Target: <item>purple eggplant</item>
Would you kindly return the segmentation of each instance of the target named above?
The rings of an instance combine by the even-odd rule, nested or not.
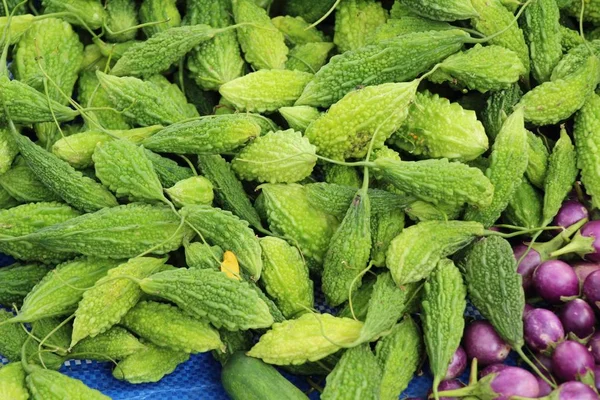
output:
[[[595,386],[597,390],[600,390],[600,365],[596,365],[594,368],[594,374]]]
[[[510,366],[505,364],[497,363],[498,364],[493,364],[488,366],[479,372],[479,377],[482,378],[492,373],[496,373]]]
[[[525,291],[529,290],[532,286],[532,279],[535,269],[542,263],[540,254],[534,249],[532,248],[523,259],[519,262],[517,271],[522,277],[522,285]],[[519,244],[513,248],[513,253],[518,263],[521,258],[528,250],[528,246],[523,244]]]
[[[566,228],[580,221],[585,218],[589,218],[589,213],[586,207],[579,202],[575,200],[568,200],[563,203],[554,220],[554,225],[561,226]]]
[[[551,393],[552,392],[552,388],[545,380],[540,377],[536,376],[538,383],[539,388],[539,392],[538,396],[545,396]]]
[[[593,334],[596,321],[593,309],[587,302],[581,299],[574,299],[565,304],[562,308],[559,315],[561,321],[566,332],[574,334],[577,338],[582,339],[586,338]]]
[[[595,333],[591,338],[588,343],[588,345],[596,363],[600,365],[600,333]]]
[[[586,299],[592,304],[598,306],[598,302],[600,302],[600,270],[592,273],[588,276],[584,282],[583,287],[583,293]]]
[[[578,296],[579,292],[579,285],[577,276],[571,266],[564,262],[559,260],[550,260],[544,262],[538,266],[533,275],[533,283],[538,294],[545,300],[550,303],[559,304],[562,297]]]
[[[539,353],[535,355],[535,359],[533,361],[537,368],[543,373],[547,376],[549,376],[552,370],[552,358],[549,356],[542,353]]]
[[[564,382],[575,380],[580,376],[584,375],[594,368],[594,359],[592,355],[585,346],[575,341],[567,340],[556,346],[552,356],[552,372],[558,379]]]
[[[524,338],[526,343],[532,350],[540,352],[545,351],[556,345],[560,340],[564,338],[564,331],[560,319],[551,311],[542,308],[538,308],[529,312],[524,319]]]
[[[460,345],[455,352],[451,360],[446,373],[444,380],[450,380],[454,379],[458,377],[465,371],[467,364],[467,356],[465,351]]]
[[[523,316],[524,319],[527,314],[535,309],[534,307],[527,303],[526,303],[524,307]]]
[[[445,380],[441,382],[440,383],[438,387],[438,392],[451,390],[458,389],[465,387],[463,383],[456,379],[452,379],[454,380]],[[439,397],[439,400],[453,400],[458,399],[455,397]],[[427,398],[429,398],[432,393],[432,389],[430,389],[427,394]]]
[[[598,400],[599,398],[598,394],[590,387],[583,383],[575,381],[571,381],[562,384],[555,390],[546,396],[538,398],[541,400]],[[521,400],[518,396],[512,400]]]
[[[486,365],[504,362],[510,351],[510,347],[495,331],[492,325],[486,321],[474,321],[466,328],[463,337],[463,346],[469,359],[477,358],[480,365]]]
[[[600,270],[600,264],[589,262],[584,261],[580,261],[572,264],[573,269],[575,272],[578,278],[580,286],[581,290],[585,281],[590,274],[596,271]]]
[[[600,219],[595,221],[589,221],[580,229],[580,233],[582,237],[593,237],[594,239],[592,246],[593,246],[594,251],[585,255],[585,258],[592,261],[600,261]]]

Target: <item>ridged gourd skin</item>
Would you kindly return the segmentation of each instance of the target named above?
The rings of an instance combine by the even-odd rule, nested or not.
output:
[[[49,271],[48,267],[40,264],[32,263],[28,263],[22,264],[16,263],[0,269],[0,279],[3,283],[0,289],[0,304],[6,307],[10,307],[14,304],[20,304],[26,296],[33,288]]]
[[[470,0],[450,0],[442,3],[435,0],[403,0],[402,4],[411,11],[423,17],[438,21],[453,21],[469,19],[478,17],[478,13],[472,5]]]
[[[237,31],[238,40],[243,51],[246,61],[250,64],[257,70],[264,69],[283,69],[286,61],[289,50],[285,43],[284,35],[274,26],[266,11],[260,7],[251,0],[232,0],[233,13],[236,24],[247,23],[251,23],[260,26],[241,26]]]
[[[206,322],[193,318],[174,306],[169,304],[150,301],[141,301],[123,317],[121,324],[133,332],[159,346],[166,347],[176,350],[194,354],[225,347],[219,337],[219,333]]]
[[[275,111],[281,107],[294,105],[294,102],[299,98],[308,82],[313,78],[312,74],[306,72],[285,70],[286,69],[271,69],[273,70],[262,69],[237,78],[222,85],[219,90],[220,94],[239,111],[260,112]]]
[[[146,157],[151,161],[160,181],[164,188],[168,188],[173,186],[179,181],[195,176],[190,168],[181,166],[175,161],[165,157],[163,157],[145,148]]]
[[[489,91],[495,91],[509,88],[513,84],[517,82],[521,76],[525,75],[526,71],[517,54],[507,48],[495,45],[482,46],[477,43],[473,48],[453,55],[449,57],[441,63],[439,69],[428,78],[437,84],[448,80],[454,85],[485,93]]]
[[[405,225],[405,215],[403,210],[395,207],[390,207],[386,210],[373,210],[371,218],[371,235],[372,241],[370,258],[374,265],[380,267],[385,267],[385,259],[387,250],[392,240],[401,233]]]
[[[216,203],[222,208],[231,212],[238,217],[247,221],[254,227],[258,229],[263,229],[259,215],[247,196],[241,183],[236,176],[229,163],[219,155],[203,155],[198,158],[198,165],[204,176],[211,181],[215,190],[215,195]]]
[[[146,343],[146,349],[133,354],[118,363],[113,371],[113,377],[119,380],[123,380],[131,384],[150,383],[157,382],[167,375],[172,373],[179,365],[189,360],[190,356],[189,353],[174,350],[157,346],[150,343]]]
[[[371,202],[366,190],[361,189],[355,195],[343,219],[331,239],[324,261],[322,279],[322,289],[329,304],[336,306],[347,300],[349,295],[362,284],[361,273],[365,268],[369,260],[371,247],[371,233],[370,229],[371,209]]]
[[[369,344],[362,344],[346,351],[326,379],[326,385],[321,397],[323,400],[346,399],[378,399],[381,380],[381,373],[379,365],[375,356],[372,352]]]
[[[583,18],[583,21],[590,22],[597,25],[600,21],[600,3],[595,0],[586,0],[585,3]],[[561,2],[566,6],[561,8],[567,13],[567,15],[575,17],[579,19],[581,11],[581,1],[571,0],[565,0]]]
[[[282,107],[278,110],[282,117],[287,121],[289,126],[293,129],[297,131],[303,132],[307,129],[310,124],[321,116],[321,112],[317,108],[309,106],[292,106],[290,107]]]
[[[113,140],[97,145],[92,157],[94,162],[96,177],[118,197],[127,197],[131,201],[166,202],[162,186],[151,161],[147,158],[144,148],[126,140]]]
[[[185,103],[185,98],[165,96],[165,87],[151,81],[143,81],[134,77],[119,77],[105,74],[98,70],[96,73],[102,87],[108,94],[114,108],[121,112],[137,124],[142,126],[159,125],[168,125],[190,118],[189,107],[194,107]]]
[[[306,22],[311,23],[315,22],[325,14],[335,2],[335,0],[292,0],[284,2],[284,14],[287,15],[302,17]]]
[[[218,34],[212,39],[200,44],[188,54],[186,65],[196,83],[205,90],[217,90],[223,84],[242,76],[244,64],[237,38],[236,32],[232,30]],[[223,28],[234,24],[231,15],[231,3],[227,0],[211,0],[207,1],[197,1],[187,2],[187,9],[184,24],[206,24],[216,28]]]
[[[13,198],[1,187],[0,188],[0,210],[8,209],[16,206],[20,203]]]
[[[354,342],[359,336],[363,323],[354,319],[335,317],[329,314],[317,314],[307,313],[295,319],[274,324],[272,328],[260,337],[260,341],[251,348],[247,355],[261,359],[269,364],[280,365],[298,365],[310,361],[317,361],[337,352],[341,348],[335,344],[346,345]]]
[[[106,26],[110,31],[107,30],[107,38],[112,41],[122,42],[135,39],[137,33],[137,29],[132,29],[121,33],[115,34],[111,32],[117,32],[123,30],[129,29],[139,24],[135,0],[110,0],[106,2],[107,19]]]
[[[391,333],[378,342],[375,348],[375,352],[377,360],[381,368],[382,376],[379,395],[382,400],[395,400],[408,385],[421,362],[421,358],[423,350],[422,334],[413,320],[409,316],[393,328]]]
[[[347,302],[336,314],[337,317],[342,317],[355,319],[364,322],[368,312],[368,308],[374,289],[375,279],[369,279],[367,276],[360,288],[355,291],[352,295],[352,310]]]
[[[312,81],[308,83],[295,105],[307,105],[317,107],[328,107],[340,100],[348,93],[363,85],[377,85],[390,82],[404,82],[415,78],[449,56],[460,50],[465,42],[470,37],[465,32],[458,30],[449,30],[440,32],[419,32],[407,34],[388,41],[366,46],[332,57],[329,62],[318,71]]]
[[[539,188],[543,188],[545,179],[547,174],[548,164],[549,152],[542,138],[530,131],[527,131],[528,151],[528,164],[526,172],[526,175],[530,182]]]
[[[422,311],[421,318],[423,323],[424,339],[429,360],[434,379],[433,387],[436,388],[446,375],[450,363],[461,341],[465,324],[463,315],[466,307],[466,288],[461,273],[451,260],[445,259],[439,262],[436,268],[429,277],[424,286],[424,293],[422,303]]]
[[[27,386],[34,399],[55,400],[110,400],[110,397],[104,395],[100,392],[87,386],[81,381],[77,379],[69,377],[59,372],[50,370],[34,365],[28,365],[26,368],[27,375],[26,380]]]
[[[561,34],[561,44],[562,50],[565,54],[572,49],[584,43],[584,42],[580,35],[578,31],[569,28],[562,25],[560,25],[559,30]]]
[[[287,185],[281,184],[264,184],[261,188],[266,213],[270,229],[277,235],[285,237],[292,245],[297,245],[308,262],[309,269],[319,270],[328,248],[331,237],[337,228],[338,222],[336,218],[321,210],[317,209],[308,201],[306,189],[302,185],[292,184]]]
[[[577,166],[577,153],[572,141],[565,128],[561,128],[560,137],[556,143],[550,156],[548,162],[548,172],[545,180],[544,189],[543,220],[544,225],[550,224],[559,211],[564,201],[572,189],[577,177],[579,173]]]
[[[98,0],[43,0],[42,4],[44,7],[44,14],[48,14],[62,12],[66,12],[74,14],[73,16],[69,15],[62,16],[68,23],[78,26],[83,26],[82,22],[91,29],[97,29],[101,28],[107,16],[107,14],[102,3]]]
[[[89,337],[78,342],[71,350],[69,356],[76,359],[91,359],[99,361],[121,360],[133,354],[146,348],[134,335],[125,329],[119,326],[115,326],[106,331],[93,337]]]
[[[265,292],[260,288],[256,282],[249,281],[250,286],[258,295],[261,300],[266,304],[273,319],[274,323],[284,322],[286,318],[273,300],[265,294]]]
[[[29,29],[35,20],[35,16],[31,14],[24,14],[25,10],[25,7],[20,7],[16,10],[15,15],[13,15],[9,26],[8,23],[8,17],[7,17],[2,3],[0,6],[0,29],[3,33],[7,27],[8,28],[7,35],[10,34],[9,40],[9,44],[12,45],[18,43],[23,34]],[[12,9],[10,2],[15,0],[9,0],[9,9]],[[18,4],[16,1],[14,5]],[[24,15],[17,15],[22,14]]]
[[[273,323],[273,318],[270,313],[267,305],[250,286],[248,282],[239,281],[227,277],[224,273],[205,269],[177,269],[177,270],[161,272],[143,280],[140,285],[143,291],[152,295],[156,295],[173,302],[185,312],[195,317],[210,321],[216,327],[234,331],[270,327]]]
[[[353,187],[358,189],[361,185],[362,181],[357,168],[343,165],[327,164],[323,166],[324,179],[326,183],[346,186]]]
[[[123,275],[139,279],[143,279],[159,271],[166,261],[166,258],[161,259],[149,257],[136,257],[108,271],[107,275],[96,282],[93,287],[85,291],[75,313],[75,318],[73,322],[73,333],[70,348],[86,337],[93,337],[106,331],[121,320],[138,302],[144,294],[137,283],[128,278],[118,279]]]
[[[63,201],[60,197],[49,189],[39,180],[31,169],[23,162],[16,162],[10,170],[0,176],[0,186],[7,191],[10,196],[21,203],[49,202],[56,201]]]
[[[503,214],[503,217],[509,224],[529,229],[533,229],[542,225],[543,196],[527,179],[523,179],[513,195],[506,209]]]
[[[33,233],[43,228],[58,224],[74,218],[80,216],[80,212],[63,203],[53,202],[39,202],[41,203],[24,204],[5,210],[0,210],[0,234],[9,237],[17,237]],[[73,254],[58,252],[49,250],[40,244],[29,242],[13,242],[9,241],[5,242],[0,241],[0,251],[17,259],[28,261],[37,261],[49,264],[63,261],[73,256]]]
[[[18,148],[11,135],[10,131],[6,128],[0,128],[0,174],[4,174],[10,169],[13,162],[18,153]]]
[[[600,61],[597,56],[591,55],[581,67],[571,74],[566,76],[562,79],[558,79],[543,83],[525,94],[516,107],[524,107],[526,121],[538,126],[554,124],[570,117],[583,106],[587,98],[592,95],[600,79]]]
[[[291,129],[284,131],[270,132],[256,139],[241,150],[232,161],[232,168],[241,179],[273,183],[292,183],[300,181],[310,175],[317,162],[316,149],[300,132]]]
[[[556,0],[537,0],[528,6],[523,15],[522,24],[526,40],[529,46],[531,65],[531,71],[534,78],[539,84],[549,80],[553,70],[563,56],[563,51],[561,43],[562,35],[561,25],[559,21],[560,17],[560,11],[558,6]]]
[[[69,326],[65,325],[59,327],[60,323],[63,322],[63,317],[51,317],[38,320],[31,323],[31,333],[38,338],[45,338],[51,334],[45,342],[40,351],[39,342],[32,340],[27,340],[24,345],[24,353],[27,363],[39,365],[52,370],[59,370],[67,358],[54,352],[57,349],[67,349],[69,345],[71,331]]]
[[[15,400],[29,400],[29,393],[26,387],[25,380],[25,373],[20,362],[5,364],[0,370],[0,395],[8,399]]]
[[[522,180],[527,167],[528,161],[527,133],[524,126],[523,113],[523,108],[518,108],[505,122],[492,147],[492,152],[490,158],[490,167],[485,171],[494,188],[492,200],[488,205],[480,207],[469,207],[463,218],[468,221],[477,221],[488,227],[495,223],[505,209]]]
[[[340,3],[336,9],[335,18],[335,30],[333,40],[337,47],[340,53],[357,49],[364,46],[367,38],[376,28],[385,23],[388,17],[388,13],[378,1],[360,0],[345,0]]]
[[[591,196],[594,207],[600,207],[600,173],[597,166],[600,161],[598,149],[600,145],[600,96],[594,94],[588,98],[585,104],[575,117],[575,124],[574,135],[577,153],[577,165],[581,170],[581,179],[585,186],[586,193]]]
[[[106,275],[110,269],[118,266],[122,261],[108,260],[90,257],[81,257],[58,265],[55,270],[49,272],[32,290],[25,298],[19,313],[15,320],[23,322],[31,322],[50,317],[66,315],[72,313],[77,309],[77,305],[83,296],[83,292],[77,288],[87,288],[93,286],[98,280]]]
[[[8,323],[0,326],[0,353],[10,361],[19,361],[21,358],[21,348],[23,345],[27,338],[27,334],[23,330],[19,324]],[[8,321],[13,317],[12,313],[3,309],[0,312],[0,322]]]
[[[185,225],[181,226],[180,218],[167,206],[135,203],[110,208],[106,208],[94,213],[87,214],[41,229],[21,240],[41,245],[49,250],[61,252],[76,253],[104,258],[125,259],[138,256],[142,253],[151,249],[153,254],[164,254],[179,248],[185,238],[189,238],[193,231]]]
[[[277,371],[273,366],[269,365],[258,359],[246,356],[242,351],[237,351],[230,356],[224,366],[221,373],[221,381],[226,392],[232,400],[244,400],[251,399],[274,400],[278,399],[295,400],[308,400],[307,396]]]
[[[213,186],[209,180],[201,176],[195,176],[180,181],[170,188],[164,190],[176,207],[182,207],[187,204],[192,205],[196,204],[201,205],[211,205],[214,197]]]
[[[445,30],[456,29],[447,22],[435,21],[415,15],[410,16],[403,16],[399,18],[389,19],[385,24],[381,25],[373,32],[368,36],[366,44],[373,44],[392,39],[398,36],[416,32],[421,32]]]
[[[490,36],[501,30],[506,28],[513,22],[515,17],[512,12],[503,5],[500,0],[471,0],[472,5],[480,17],[471,19],[471,26],[486,36]],[[530,69],[530,62],[529,51],[522,29],[516,24],[512,24],[512,26],[504,33],[490,40],[489,44],[501,46],[513,51],[518,55],[525,68],[525,75],[528,76]]]
[[[491,236],[482,239],[475,243],[469,251],[463,265],[469,298],[486,319],[490,321],[496,331],[514,350],[519,351],[523,345],[523,311],[525,300],[521,276],[517,272],[517,264],[510,245],[506,240],[497,236]]]
[[[327,42],[316,42],[312,43],[308,43],[296,46],[290,50],[288,60],[286,63],[286,69],[315,74],[322,66],[326,64],[329,54],[334,47],[333,43]]]
[[[274,300],[286,318],[291,318],[312,309],[314,300],[313,283],[309,276],[309,271],[301,255],[297,249],[289,244],[285,240],[273,237],[265,237],[260,240],[263,262],[263,272],[261,276],[261,282],[267,292]]]
[[[216,271],[220,271],[220,267],[224,252],[219,246],[213,246],[200,242],[194,242],[192,243],[184,243],[186,263],[188,268],[192,268],[211,269]]]
[[[240,265],[251,277],[255,281],[259,279],[261,274],[262,269],[261,250],[259,242],[254,232],[249,226],[248,222],[237,217],[230,212],[208,206],[196,205],[188,205],[181,208],[181,214],[187,222],[196,228],[205,239],[212,244],[220,246],[225,251],[229,250],[233,252],[239,261]]]
[[[555,81],[567,77],[575,72],[583,66],[590,56],[590,50],[594,55],[599,56],[600,54],[600,40],[591,40],[575,47],[565,54],[558,63],[553,70],[550,80]]]
[[[440,260],[456,252],[469,244],[478,236],[483,236],[484,228],[480,223],[468,221],[426,221],[417,224],[403,230],[391,243],[387,251],[386,262],[397,285],[401,286],[407,283],[416,282],[428,277]]]
[[[181,16],[176,4],[176,0],[144,0],[139,10],[139,14],[140,22],[144,23],[155,22],[161,22],[143,27],[141,28],[148,39],[155,34],[166,30],[170,28],[180,26],[181,22]]]
[[[94,70],[81,70],[78,81],[78,102],[84,107],[92,107],[96,108],[105,107],[113,107],[113,104],[106,90],[99,84],[99,81]],[[97,122],[106,129],[118,129],[122,130],[131,128],[125,117],[120,113],[109,110],[100,110],[96,111],[88,111],[88,115],[96,119]]]
[[[488,149],[488,138],[482,124],[478,119],[474,111],[464,109],[457,103],[452,103],[446,99],[435,94],[425,92],[416,94],[415,101],[410,107],[408,117],[405,123],[390,139],[392,143],[411,154],[434,158],[445,158],[469,161],[478,157]]]
[[[512,107],[520,100],[522,93],[519,84],[515,84],[507,89],[490,93],[483,110],[481,112],[481,121],[489,138],[490,144],[493,142],[500,131],[505,120],[512,112]]]
[[[287,42],[294,46],[303,45],[309,43],[325,42],[329,40],[322,32],[315,27],[310,27],[310,24],[301,17],[293,17],[289,15],[283,15],[272,18],[272,23],[285,37]]]
[[[377,149],[383,146],[385,141],[398,129],[407,118],[409,106],[414,100],[419,81],[414,81],[406,83],[390,83],[366,87],[349,93],[309,126],[304,134],[317,148],[320,155],[331,158],[341,160],[348,158],[361,158],[366,155],[368,146],[372,138],[376,134],[372,148]]]
[[[144,147],[156,152],[170,152],[180,154],[216,154],[228,152],[234,150],[260,135],[260,127],[253,119],[240,114],[231,114],[171,124],[143,142]]]

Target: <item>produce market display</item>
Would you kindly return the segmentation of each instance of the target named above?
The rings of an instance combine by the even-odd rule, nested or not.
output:
[[[151,398],[386,400],[405,398],[504,400],[577,400],[600,399],[600,212],[600,0],[60,0],[0,1],[0,254],[10,257],[11,265],[0,267],[0,400],[51,400]],[[184,386],[155,389],[200,359],[214,358],[210,368],[218,391],[202,393]],[[83,361],[93,368],[109,368],[112,377],[79,380],[71,366]],[[424,391],[415,386],[419,375],[431,378]],[[140,388],[136,396],[112,388]],[[202,378],[188,373],[187,382]]]

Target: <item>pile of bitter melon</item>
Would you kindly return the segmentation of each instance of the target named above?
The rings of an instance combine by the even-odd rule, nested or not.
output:
[[[306,376],[323,399],[397,399],[419,371],[432,372],[432,397],[504,398],[598,399],[600,335],[594,336],[600,291],[600,222],[594,221],[600,205],[600,95],[600,0],[330,0],[52,0],[34,1],[2,0],[0,25],[0,252],[17,260],[0,271],[0,354],[11,362],[0,369],[0,399],[104,399],[108,396],[56,371],[68,359],[92,359],[114,363],[113,377],[135,384],[159,381],[195,353],[210,352],[223,364],[222,383],[231,399],[304,399],[308,396],[289,382],[279,371]],[[486,319],[464,326],[467,297]],[[333,314],[316,312],[314,291],[322,291]],[[502,366],[511,349],[516,353],[520,367]],[[473,360],[469,383],[456,380]],[[478,379],[477,364],[487,367]]]

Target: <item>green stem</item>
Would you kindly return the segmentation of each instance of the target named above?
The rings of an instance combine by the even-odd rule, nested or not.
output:
[[[112,31],[108,26],[104,25],[103,28],[108,34],[113,35],[117,35],[141,28],[167,23],[172,19],[168,18],[161,21],[153,21],[140,24],[133,26],[117,31]]]
[[[556,384],[554,383],[546,377],[524,352],[523,353],[522,347],[517,346],[513,346],[513,348],[521,358],[536,374],[553,388],[556,388]]]
[[[308,30],[315,27],[326,19],[335,9],[339,4],[342,0],[336,0],[335,2],[325,14],[312,24],[305,28],[304,30]]]
[[[588,237],[582,236],[579,230],[575,235],[571,242],[566,245],[560,249],[552,252],[550,254],[551,257],[555,258],[566,254],[575,253],[581,256],[595,252],[595,249],[593,245],[596,238],[592,236]]]

